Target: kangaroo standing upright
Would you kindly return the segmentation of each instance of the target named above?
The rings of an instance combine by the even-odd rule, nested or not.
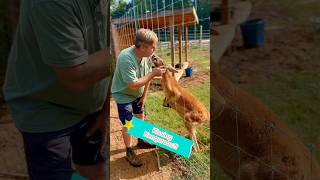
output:
[[[165,98],[163,104],[166,107],[170,107],[176,110],[180,116],[184,119],[184,124],[188,131],[191,138],[195,143],[194,147],[195,151],[200,150],[197,140],[196,133],[196,127],[209,120],[210,118],[210,114],[204,105],[194,96],[189,92],[180,86],[175,78],[171,74],[168,70],[162,76],[161,83],[165,94]]]

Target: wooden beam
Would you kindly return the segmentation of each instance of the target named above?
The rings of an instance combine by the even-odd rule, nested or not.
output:
[[[111,43],[112,47],[112,51],[113,50],[112,54],[114,55],[114,59],[116,59],[118,56],[120,52],[121,51],[119,42],[120,38],[117,30],[116,29],[116,28],[112,22],[111,27],[111,34],[112,34],[111,38],[112,44]]]
[[[125,47],[126,49],[128,46],[129,39],[127,38],[129,38],[128,35],[129,33],[128,32],[127,23],[124,27],[124,34],[123,34],[125,42],[124,41]]]
[[[131,44],[134,44],[135,38],[136,27],[136,23],[132,23],[131,25],[131,29],[132,27],[130,34],[131,32],[131,37],[130,35],[131,39]],[[135,22],[135,20],[133,17],[132,21]]]
[[[202,34],[203,28],[201,24],[200,26],[200,36],[199,41],[200,49],[202,49]]]
[[[122,36],[124,33],[124,23],[123,23],[122,23],[120,27],[119,36],[120,34],[120,39],[119,44],[120,42],[120,48],[121,50],[124,49],[125,44],[124,46],[125,41],[124,36]],[[121,18],[122,22],[123,22],[123,17]]]
[[[135,28],[132,28],[131,35],[131,44],[133,45],[135,43],[135,39],[136,35]]]
[[[222,21],[221,19],[222,24],[228,24],[229,22],[229,17],[230,19],[229,14],[229,0],[222,0]]]
[[[181,29],[181,25],[179,25],[178,28],[178,35],[179,45],[178,43],[179,47],[178,46],[179,49],[179,66],[181,69],[182,65],[182,36]]]
[[[185,47],[185,60],[187,63],[188,59],[188,27],[186,24],[184,27],[184,33]]]
[[[177,81],[179,81],[179,80],[182,76],[186,68],[188,68],[189,64],[189,62],[184,62],[181,67],[182,68],[178,70],[178,73],[174,73],[174,76]]]
[[[223,55],[231,44],[236,32],[236,27],[247,19],[250,13],[252,8],[252,4],[248,1],[243,1],[245,2],[240,2],[234,3],[234,6],[236,10],[234,14],[234,18],[232,18],[229,22],[229,24],[225,25],[214,26],[211,24],[210,31],[211,33],[213,32],[213,28],[220,34],[216,36],[214,36],[211,34],[210,39],[210,48],[212,49],[211,54],[211,59],[213,59],[213,61],[218,62]]]
[[[175,59],[174,52],[175,54],[174,39],[174,23],[173,16],[171,20],[170,18],[170,25],[171,23],[170,30],[170,37],[171,53],[171,64],[174,68]]]

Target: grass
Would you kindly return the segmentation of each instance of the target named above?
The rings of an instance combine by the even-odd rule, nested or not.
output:
[[[164,95],[163,91],[159,91],[148,95],[146,102],[146,109],[147,119],[151,122],[166,129],[171,130],[176,133],[178,133],[185,130],[183,122],[183,120],[176,112],[176,111],[170,108],[161,107],[164,96]],[[207,82],[204,84],[187,88],[189,92],[190,92],[198,98],[208,109],[209,111],[210,107],[210,100],[209,96],[210,92],[209,88],[210,84],[211,83]],[[198,137],[200,138],[206,142],[209,142],[209,132],[205,133],[198,131],[199,136],[203,135],[208,137]],[[201,127],[198,129],[206,131],[206,129]],[[209,128],[209,124],[206,124],[205,127]]]
[[[319,106],[320,108],[320,69],[316,72],[303,72],[286,76],[278,76],[271,82],[249,86],[249,91],[254,95],[258,97],[280,117],[303,141],[306,145],[320,143],[320,137],[319,133],[320,123],[319,119],[320,115]],[[315,152],[315,154],[320,162],[320,149]]]
[[[180,173],[174,174],[172,176],[173,179],[209,179],[210,173],[210,132],[209,128],[210,124],[206,123],[197,129],[197,135],[200,147],[202,148],[201,152],[195,153],[193,151],[189,159],[187,159],[180,157],[174,162],[176,166],[172,166],[179,169]],[[188,130],[184,127],[183,118],[180,117],[175,110],[163,107],[162,108],[162,103],[164,96],[163,91],[158,91],[153,93],[148,94],[146,102],[146,119],[150,122],[156,125],[181,135],[186,135]],[[208,71],[209,67],[209,47],[205,47],[201,48],[195,47],[190,49],[190,61],[196,65],[199,71]],[[210,110],[210,84],[209,79],[204,84],[198,83],[186,89],[195,96]],[[167,164],[172,161],[173,157],[168,152],[164,151],[160,151],[160,164],[163,166]],[[170,61],[170,54],[168,55],[169,50],[164,51],[163,48],[161,55],[158,51],[158,53],[162,58]]]
[[[183,179],[193,179],[197,178],[204,179],[209,178],[210,166],[210,138],[209,123],[207,123],[197,129],[197,135],[199,144],[202,148],[202,151],[197,153],[192,153],[189,159],[180,158],[175,162],[183,169]],[[183,135],[187,134],[186,130],[183,123],[183,119],[177,114],[175,110],[167,108],[161,107],[162,101],[164,96],[162,90],[148,95],[146,103],[147,120],[152,123],[156,125],[176,133]],[[189,91],[194,95],[210,109],[209,87],[210,83],[206,81],[206,83],[188,88]],[[164,155],[162,155],[161,161],[170,161],[170,158]],[[174,177],[175,180],[182,177]],[[167,164],[167,162],[160,162],[163,164]]]
[[[274,1],[277,6],[281,8],[291,19],[290,23],[292,23],[296,26],[301,26],[305,28],[308,27],[307,29],[309,30],[311,29],[311,25],[309,17],[312,16],[320,16],[320,5],[319,1],[315,0],[310,0],[306,1],[300,0],[293,1],[289,0],[281,0],[277,1]]]
[[[182,177],[172,177],[172,179],[191,179],[189,180],[198,179],[209,179],[210,177],[210,157],[210,151],[206,151],[202,153],[195,153],[188,159],[180,158],[179,161],[182,166],[186,167],[187,170],[185,171],[184,172]]]
[[[228,177],[223,171],[220,167],[218,163],[216,161],[212,162],[214,163],[213,167],[214,167],[213,173],[214,179],[219,180],[230,180],[232,179]]]

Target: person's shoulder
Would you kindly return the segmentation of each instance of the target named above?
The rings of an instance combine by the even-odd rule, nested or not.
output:
[[[121,50],[120,54],[129,54],[133,53],[133,51],[134,47],[132,46],[130,47],[128,47],[122,50]]]
[[[125,49],[124,49],[120,52],[118,57],[119,61],[124,62],[131,62],[129,61],[133,60],[133,56],[132,51],[133,51],[132,47],[130,47]]]

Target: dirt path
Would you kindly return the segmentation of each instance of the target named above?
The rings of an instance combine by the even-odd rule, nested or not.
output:
[[[18,177],[22,178],[26,177],[27,171],[26,166],[23,146],[22,139],[20,134],[15,127],[11,119],[11,117],[7,112],[5,105],[2,105],[0,111],[0,180],[13,179],[10,177],[16,176],[15,180],[16,179],[20,179]]]
[[[319,61],[315,61],[314,58],[316,56],[315,37],[313,33],[306,31],[306,27],[295,24],[293,19],[284,12],[280,7],[276,6],[274,2],[270,1],[263,1],[260,5],[254,8],[249,19],[262,18],[265,22],[265,42],[263,47],[248,49],[242,47],[243,40],[240,31],[238,31],[233,43],[233,44],[239,48],[228,56],[225,56],[221,59],[220,64],[221,72],[233,82],[243,87],[259,82],[266,82],[275,77],[292,73],[296,73],[308,70],[309,71],[320,67]]]
[[[157,157],[154,149],[137,149],[137,154],[142,160],[144,164],[142,167],[137,168],[133,167],[129,164],[125,158],[125,147],[123,141],[121,130],[122,126],[118,118],[118,115],[116,105],[114,101],[111,101],[110,104],[111,108],[110,119],[110,175],[111,179],[158,179],[170,179],[170,168],[164,167],[159,169],[158,164]],[[137,143],[135,139],[134,144]]]

